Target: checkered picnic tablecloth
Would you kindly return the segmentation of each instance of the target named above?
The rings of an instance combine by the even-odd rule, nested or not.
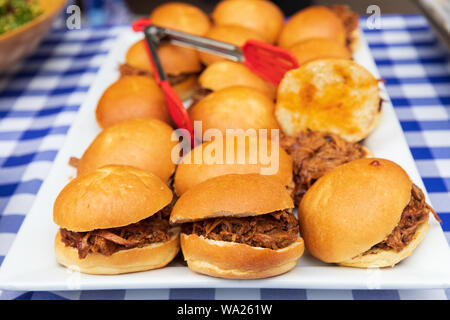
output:
[[[105,57],[117,37],[128,26],[114,26],[70,31],[55,28],[45,39],[32,56],[0,76],[0,265],[3,260],[42,183],[46,177],[83,100]],[[361,20],[361,26],[394,105],[413,155],[433,204],[443,221],[442,225],[450,242],[450,55],[446,48],[440,43],[424,18],[418,15],[388,15],[381,18],[381,29],[368,30],[364,19]],[[0,291],[0,299],[330,299],[450,299],[450,290],[319,290],[243,289],[210,289],[129,290],[52,292],[26,292]]]

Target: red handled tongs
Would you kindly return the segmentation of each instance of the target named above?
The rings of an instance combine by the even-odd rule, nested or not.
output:
[[[249,40],[241,47],[207,38],[201,37],[178,31],[157,26],[151,25],[151,21],[147,18],[137,20],[133,24],[133,31],[144,31],[145,34],[151,34],[160,40],[167,40],[172,43],[178,45],[193,48],[208,53],[212,53],[234,61],[240,62],[246,65],[254,72],[266,80],[278,86],[284,75],[288,71],[298,67],[298,63],[294,55],[286,50],[266,43],[254,40]]]

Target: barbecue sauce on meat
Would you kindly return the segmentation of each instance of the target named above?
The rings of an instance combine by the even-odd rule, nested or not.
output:
[[[87,232],[73,232],[63,228],[60,229],[62,241],[66,246],[77,248],[80,259],[84,259],[89,253],[98,253],[109,256],[118,251],[138,247],[143,247],[152,243],[168,241],[172,236],[170,232],[169,217],[172,208],[170,204],[150,217],[133,224],[117,228],[103,229],[98,229]]]
[[[285,210],[257,216],[237,218],[238,217],[224,217],[199,221],[188,223],[182,225],[182,232],[186,234],[195,234],[211,240],[233,242],[245,244],[255,247],[269,248],[275,250],[289,246],[298,239],[299,228],[297,218],[290,212]]]

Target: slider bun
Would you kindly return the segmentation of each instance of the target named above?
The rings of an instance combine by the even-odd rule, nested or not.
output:
[[[229,174],[237,174],[260,173],[263,168],[268,169],[271,167],[271,163],[263,163],[258,151],[263,150],[263,154],[270,155],[272,146],[270,140],[267,140],[267,144],[265,148],[260,146],[260,140],[258,136],[245,136],[241,135],[240,137],[232,136],[218,137],[213,141],[204,143],[189,152],[177,166],[174,182],[175,191],[179,196],[192,187],[202,182],[214,177]],[[279,182],[286,186],[290,184],[292,180],[292,159],[282,148],[278,146],[278,157],[274,156],[274,161],[278,161],[278,170],[272,175],[266,176],[277,178]],[[237,163],[239,154],[238,149],[238,141],[243,141],[245,144],[245,158],[241,159],[241,163]],[[202,157],[201,162],[195,163],[195,156],[200,150]],[[227,156],[234,155],[232,163],[227,164]],[[222,150],[222,157],[218,158],[218,150]],[[222,164],[216,163],[221,161]],[[255,150],[255,154],[254,152],[249,150]]]
[[[183,73],[196,73],[201,71],[202,67],[197,53],[195,50],[172,45],[168,43],[164,43],[158,46],[158,55],[164,70],[167,75],[179,75]],[[147,72],[153,75],[153,69],[152,69],[144,40],[139,40],[131,46],[126,55],[126,63],[131,66]]]
[[[175,233],[169,241],[156,243],[140,248],[134,248],[125,250],[121,250],[116,252],[110,256],[106,256],[98,253],[90,253],[83,259],[79,259],[77,249],[73,247],[67,246],[62,242],[60,232],[57,233],[54,244],[54,247],[57,260],[60,264],[68,268],[73,268],[74,271],[90,274],[99,274],[106,275],[119,274],[142,271],[164,267],[176,256],[179,251],[179,228],[176,228]]]
[[[212,13],[212,17],[216,25],[235,25],[244,27],[252,30],[258,33],[271,43],[275,42],[280,32],[284,22],[284,16],[281,10],[273,3],[269,1],[261,0],[250,1],[244,0],[234,0],[232,1],[223,1],[219,2]]]
[[[311,38],[297,43],[288,49],[294,54],[297,59],[299,66],[313,60],[328,58],[347,59],[351,59],[352,57],[350,51],[343,45],[337,42],[330,39],[322,38]]]
[[[226,129],[268,129],[268,135],[270,135],[270,129],[278,129],[279,127],[274,115],[274,105],[273,101],[259,91],[248,87],[237,86],[235,87],[230,87],[213,92],[208,95],[188,110],[192,121],[202,121],[203,132],[209,129],[217,129],[226,135]]]
[[[189,4],[177,2],[169,2],[158,7],[153,10],[150,16],[150,19],[152,23],[159,26],[177,30],[195,35],[202,36],[208,31],[211,25],[209,17],[205,13],[195,6]]]
[[[229,87],[236,86],[243,86],[255,89],[263,93],[271,100],[275,100],[276,93],[276,89],[274,85],[267,81],[266,81],[253,72],[246,66],[240,63],[226,60],[221,61],[209,65],[201,74],[199,78],[200,87],[215,91]]]
[[[172,199],[172,192],[157,176],[135,168],[126,166],[106,166],[83,176],[73,179],[65,186],[56,199],[53,209],[53,221],[62,228],[76,232],[84,232],[96,229],[105,229],[125,226],[139,221],[151,216],[169,204]]]
[[[126,120],[106,129],[97,136],[84,153],[80,160],[77,170],[78,177],[90,172],[100,167],[111,164],[124,165],[132,166],[156,175],[163,181],[166,182],[175,170],[175,163],[171,160],[172,151],[178,142],[170,140],[173,133],[172,128],[163,122],[156,119],[147,118],[149,119],[132,119]]]
[[[279,46],[288,49],[298,42],[311,38],[327,38],[336,41],[345,47],[346,41],[346,31],[340,19],[329,8],[322,6],[312,6],[302,10],[290,17],[290,18],[281,31],[278,41]]]
[[[243,217],[260,215],[294,207],[290,192],[276,179],[257,174],[229,174],[212,178],[194,186],[183,194],[176,203],[172,211],[170,219],[170,223],[181,223],[219,217]]]
[[[373,249],[367,254],[358,256],[343,262],[339,263],[339,265],[351,267],[364,268],[373,268],[392,267],[412,254],[414,250],[420,243],[424,238],[429,228],[429,222],[424,223],[420,224],[414,235],[413,240],[399,252],[392,249],[383,249],[377,248]]]
[[[332,132],[351,142],[357,142],[368,136],[377,125],[381,114],[379,89],[377,79],[367,70],[352,60],[336,59],[325,59],[312,61],[286,73],[278,88],[277,102],[275,114],[281,127],[286,134],[292,135],[307,129]]]
[[[325,262],[332,263],[340,263],[345,262],[367,251],[372,247],[385,239],[399,223],[403,211],[409,202],[411,197],[412,182],[405,171],[398,165],[391,161],[383,159],[370,158],[352,161],[348,163],[337,167],[316,181],[303,197],[299,207],[299,216],[300,232],[305,242],[305,246],[312,255]],[[379,165],[375,165],[377,161]]]
[[[258,33],[250,29],[244,27],[233,25],[221,25],[212,27],[205,35],[205,37],[224,42],[230,43],[240,47],[244,45],[246,41],[251,39],[266,42],[265,38]],[[217,55],[199,52],[200,58],[205,65],[209,65],[215,62],[220,61],[226,59]]]
[[[189,268],[195,272],[216,277],[235,279],[253,279],[264,278],[278,275],[286,272],[294,268],[298,259],[302,256],[304,249],[304,245],[303,240],[299,237],[297,241],[285,248],[276,250],[254,247],[244,244],[206,239],[193,234],[189,235],[181,234],[180,238],[183,254]]]
[[[153,78],[145,76],[127,76],[119,79],[106,89],[99,100],[96,111],[96,118],[99,125],[103,129],[111,126],[123,120],[134,118],[155,118],[167,123],[171,123],[171,118],[165,103],[165,99],[163,93]]]

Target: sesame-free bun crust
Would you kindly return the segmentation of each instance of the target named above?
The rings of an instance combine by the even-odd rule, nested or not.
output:
[[[373,158],[352,161],[337,167],[316,181],[303,197],[299,207],[299,216],[300,232],[310,253],[317,258],[327,263],[340,263],[351,259],[365,252],[388,236],[399,222],[403,211],[411,197],[412,182],[405,171],[398,165],[389,160]]]
[[[217,277],[233,279],[253,279],[264,278],[279,275],[288,271],[295,267],[297,261],[302,255],[304,251],[304,247],[303,240],[299,237],[297,241],[285,248],[276,250],[254,247],[244,244],[206,239],[198,236],[194,234],[188,235],[182,233],[180,236],[181,245],[184,257],[190,269],[195,272],[212,276]]]
[[[346,39],[346,32],[340,19],[329,8],[322,6],[312,6],[298,12],[291,17],[282,29],[278,41],[278,45],[284,48],[288,49],[298,42],[311,38],[327,38],[336,41],[342,45],[345,45]]]
[[[250,29],[244,27],[233,25],[222,25],[218,26],[216,25],[209,30],[205,35],[205,37],[224,42],[230,43],[238,46],[242,46],[246,41],[251,39],[266,42],[265,38],[258,33]],[[209,65],[215,62],[220,61],[226,59],[217,55],[201,52],[199,53],[201,61],[206,65]]]
[[[235,87],[230,87],[213,92],[208,95],[189,109],[189,113],[192,121],[202,121],[202,125],[203,131],[210,129],[217,129],[226,135],[226,129],[268,129],[268,136],[270,133],[270,129],[278,129],[279,127],[274,115],[274,102],[258,90],[246,87],[237,86]]]
[[[231,216],[238,217],[255,216],[295,207],[294,206],[288,190],[276,179],[257,174],[229,174],[212,178],[194,186],[183,194],[176,203],[172,211],[170,219],[171,223],[180,223],[218,217],[227,217]]]
[[[155,118],[170,124],[172,121],[165,103],[164,95],[154,79],[146,76],[127,76],[119,79],[106,89],[99,100],[96,110],[96,118],[100,127],[104,129],[124,120],[134,118]]]
[[[202,182],[214,177],[229,174],[238,174],[263,173],[272,167],[279,168],[270,175],[268,171],[266,176],[278,179],[282,184],[286,186],[290,184],[292,180],[292,159],[281,147],[277,146],[278,156],[271,154],[272,142],[268,139],[265,146],[258,136],[242,136],[228,136],[218,137],[213,141],[203,143],[192,150],[185,156],[177,167],[174,182],[174,187],[177,194],[181,195],[189,189]],[[270,163],[262,163],[262,160],[268,157],[274,161],[278,161],[277,165]],[[243,141],[245,150],[244,152],[238,149],[238,141]],[[200,151],[201,153],[201,161],[195,161]],[[238,163],[238,157],[241,153],[244,157]],[[234,155],[234,157],[227,162],[227,156]],[[221,158],[217,157],[220,149],[222,151]],[[261,153],[265,155],[263,159]]]
[[[128,273],[149,270],[163,267],[173,260],[179,251],[179,228],[173,230],[174,234],[169,241],[156,243],[140,248],[136,248],[118,251],[110,256],[106,256],[98,253],[90,253],[83,259],[79,259],[77,249],[73,247],[67,246],[61,241],[61,236],[60,232],[57,233],[54,244],[55,254],[58,262],[64,266],[83,273],[92,274],[107,275]]]
[[[276,95],[276,89],[274,85],[266,81],[250,70],[248,67],[241,63],[226,60],[221,61],[209,65],[201,74],[199,78],[199,83],[202,88],[209,89],[213,91],[217,91],[228,87],[241,86],[249,87],[257,90],[266,95],[269,99],[274,100]]]
[[[414,250],[420,243],[424,238],[429,228],[429,224],[430,223],[426,222],[421,224],[415,232],[413,240],[399,252],[392,249],[384,249],[376,248],[371,250],[367,253],[353,258],[349,260],[339,263],[340,265],[344,266],[362,268],[373,268],[392,267],[412,254]]]
[[[202,36],[208,31],[211,25],[209,17],[205,13],[195,6],[189,4],[178,2],[169,2],[158,7],[153,10],[150,16],[151,23],[159,26],[177,30],[195,35]]]
[[[166,182],[175,170],[175,164],[172,160],[172,151],[178,141],[171,141],[171,137],[173,133],[172,128],[165,123],[156,119],[147,118],[149,119],[132,119],[126,120],[106,129],[97,136],[84,153],[80,160],[77,170],[77,175],[80,176],[92,171],[103,166],[112,164],[133,166],[156,175]]]
[[[324,38],[310,38],[297,43],[290,47],[288,51],[292,52],[297,59],[298,64],[301,65],[313,60],[328,58],[347,59],[351,59],[352,57],[350,51],[342,44],[330,39]]]
[[[258,33],[271,43],[275,42],[280,32],[284,22],[284,16],[281,10],[273,3],[269,1],[263,0],[248,1],[246,0],[234,0],[232,1],[223,1],[219,2],[212,13],[212,17],[216,25],[234,25],[241,26],[254,31]]]
[[[341,59],[324,59],[312,61],[286,73],[279,86],[275,113],[279,123],[285,133],[291,135],[307,129],[332,132],[351,142],[356,142],[365,138],[374,130],[378,123],[381,115],[380,98],[378,83],[374,76],[366,69],[353,61]]]
[[[171,191],[164,182],[155,175],[129,166],[106,166],[70,181],[61,191],[55,201],[53,209],[53,220],[59,227],[76,232],[84,232],[96,229],[105,229],[125,226],[139,221],[151,216],[169,204],[173,196]]]

